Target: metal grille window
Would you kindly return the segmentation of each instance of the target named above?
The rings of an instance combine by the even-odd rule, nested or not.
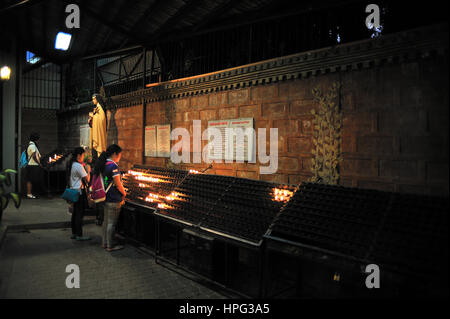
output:
[[[98,91],[100,86],[104,86],[107,96],[112,96],[127,93],[144,87],[144,83],[148,83],[160,73],[160,62],[154,50],[148,51],[121,56],[97,60],[96,81],[96,90]],[[144,69],[144,62],[145,64],[145,80],[143,83]]]
[[[21,104],[22,108],[59,110],[61,107],[61,67],[51,63],[47,63],[30,70],[23,75],[22,90],[22,97]]]

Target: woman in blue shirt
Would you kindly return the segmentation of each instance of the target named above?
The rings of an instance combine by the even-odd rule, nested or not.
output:
[[[122,149],[116,144],[111,144],[106,151],[102,153],[96,163],[94,173],[97,175],[102,174],[104,179],[104,186],[106,190],[111,183],[113,184],[107,193],[104,210],[104,214],[102,243],[102,247],[109,251],[115,251],[123,248],[123,246],[117,245],[114,242],[114,237],[118,218],[120,213],[121,207],[124,203],[126,192],[122,184],[120,170],[117,163],[120,161]]]

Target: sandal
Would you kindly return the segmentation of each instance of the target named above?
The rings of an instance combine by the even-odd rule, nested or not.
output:
[[[124,248],[124,246],[118,245],[116,246],[115,246],[111,248],[107,248],[105,249],[109,252],[119,250]]]

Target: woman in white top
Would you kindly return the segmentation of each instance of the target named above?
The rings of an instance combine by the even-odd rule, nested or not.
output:
[[[90,240],[90,237],[83,237],[82,230],[82,222],[87,200],[86,199],[86,192],[82,189],[89,183],[90,175],[90,169],[88,166],[88,172],[85,171],[83,159],[84,161],[85,150],[81,147],[77,147],[72,153],[72,158],[69,164],[68,169],[70,173],[69,178],[69,185],[71,189],[79,190],[80,194],[78,201],[74,204],[71,222],[72,228],[72,235],[71,239],[75,239],[79,241],[86,240]]]
[[[34,132],[30,134],[30,141],[27,150],[28,164],[25,170],[25,176],[27,188],[27,198],[33,199],[36,198],[32,193],[33,187],[36,189],[43,188],[43,179],[40,160],[40,154],[36,144],[40,137],[39,133]]]

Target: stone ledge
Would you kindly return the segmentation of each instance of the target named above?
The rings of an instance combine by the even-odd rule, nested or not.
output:
[[[126,94],[112,97],[111,100],[115,107],[126,107],[146,102],[186,97],[260,85],[272,84],[282,81],[305,78],[317,75],[375,67],[385,64],[396,64],[430,57],[434,52],[439,55],[445,54],[448,50],[448,30],[446,26],[438,25],[384,36],[379,38],[359,41],[286,56],[215,72],[177,80],[155,84],[151,87]]]

